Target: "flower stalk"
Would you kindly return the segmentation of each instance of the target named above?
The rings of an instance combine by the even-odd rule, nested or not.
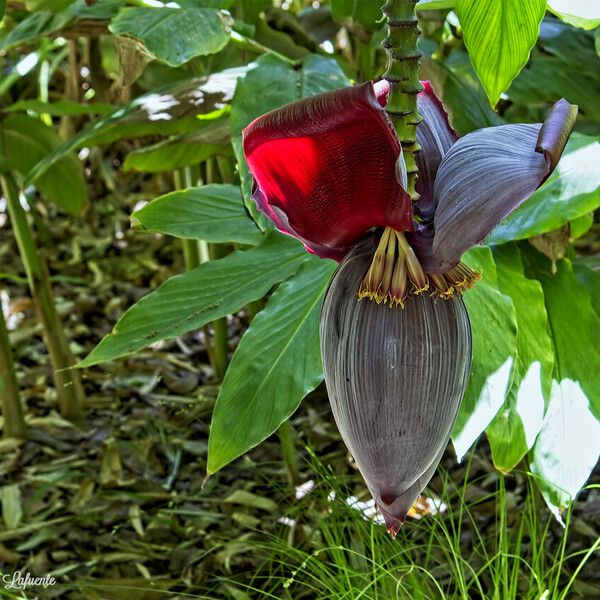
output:
[[[421,32],[415,13],[416,0],[388,0],[381,10],[388,20],[388,35],[382,43],[388,54],[387,69],[383,76],[390,84],[386,110],[393,124],[401,144],[407,172],[407,191],[413,201],[419,200],[419,195],[416,190],[416,183],[418,176],[418,169],[415,156],[421,148],[417,140],[416,127],[422,120],[417,107],[417,94],[424,89],[418,78],[419,62],[422,54],[417,48],[417,41]]]

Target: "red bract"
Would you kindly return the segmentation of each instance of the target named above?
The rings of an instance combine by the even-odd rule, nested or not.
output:
[[[390,226],[400,231],[412,230],[412,208],[410,198],[403,190],[394,174],[400,151],[398,140],[384,109],[384,96],[371,82],[304,99],[269,113],[255,120],[244,131],[244,151],[247,163],[256,183],[254,197],[259,209],[282,231],[300,239],[309,250],[325,257],[341,259],[367,230],[375,226]]]
[[[423,118],[417,129],[417,139],[422,148],[417,157],[419,176],[417,187],[420,197],[414,208],[421,220],[413,222],[413,206],[401,183],[403,157],[394,131],[384,109],[388,88],[387,81],[367,83],[310,97],[275,110],[253,121],[244,131],[244,153],[255,182],[254,197],[260,210],[283,232],[300,239],[311,252],[340,261],[371,228],[388,226],[397,231],[413,232],[408,238],[427,273],[444,273],[456,266],[465,250],[483,240],[498,223],[529,197],[554,169],[575,122],[577,109],[561,99],[551,110],[544,124],[512,124],[478,130],[457,141],[458,135],[450,126],[442,105],[427,81],[418,97],[418,109]]]

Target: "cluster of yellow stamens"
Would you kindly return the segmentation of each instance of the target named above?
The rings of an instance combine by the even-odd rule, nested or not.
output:
[[[359,289],[359,299],[367,298],[379,304],[384,303],[391,307],[400,306],[404,309],[404,301],[409,294],[417,295],[431,290],[431,296],[447,299],[473,286],[482,275],[461,263],[447,273],[441,274],[425,273],[414,251],[402,233],[386,227],[381,238],[370,267]]]

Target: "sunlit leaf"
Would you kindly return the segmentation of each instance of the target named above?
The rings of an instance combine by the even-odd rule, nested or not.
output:
[[[133,353],[160,340],[179,336],[191,330],[197,329],[209,322],[232,313],[251,301],[261,298],[272,286],[293,274],[307,257],[306,252],[298,242],[288,237],[273,233],[261,244],[247,251],[237,251],[220,260],[212,260],[186,273],[172,277],[129,309],[116,324],[112,332],[105,337],[78,366],[86,367]]]
[[[126,137],[135,137],[154,134],[165,136],[180,133],[189,133],[207,126],[208,121],[197,118],[200,113],[209,118],[218,118],[233,96],[237,78],[245,72],[246,66],[211,74],[206,77],[201,77],[175,82],[141,96],[129,103],[117,109],[111,114],[97,120],[75,135],[32,168],[26,179],[28,184],[40,177],[52,164],[71,151],[85,146],[102,144]]]
[[[600,453],[600,422],[590,409],[589,399],[583,391],[579,383],[569,378],[563,378],[560,382],[554,381],[549,407],[533,451],[531,470],[546,502],[557,519],[562,522],[561,512],[572,502],[576,495],[585,484],[597,463]]]
[[[472,327],[473,343],[473,363],[468,385],[453,431],[452,440],[458,459],[461,460],[471,446],[486,428],[502,406],[511,383],[518,355],[517,344],[517,325],[514,307],[510,298],[499,291],[495,265],[490,249],[486,247],[479,247],[471,250],[463,259],[473,268],[483,271],[483,277],[474,288],[466,292],[464,297]]]
[[[245,244],[255,244],[262,240],[263,236],[245,209],[239,186],[212,184],[204,186],[173,192],[157,198],[132,215],[133,221],[144,229],[189,239],[201,239],[215,243],[235,242]]]
[[[464,35],[464,39],[470,58],[487,94],[490,104],[495,107],[500,97],[527,62],[529,54],[537,39],[539,31],[539,26],[546,10],[546,0],[529,0],[525,2],[508,2],[504,0],[489,0],[485,3],[478,0],[456,0],[456,8]]]
[[[548,0],[548,9],[566,23],[578,27],[588,30],[594,29],[600,25],[600,3],[589,0]]]
[[[214,410],[209,441],[208,474],[215,472],[268,437],[295,411],[303,397],[320,383],[323,378],[319,347],[319,316],[323,295],[335,266],[334,262],[311,257],[293,279],[279,286],[270,299],[265,309],[256,316],[240,342],[228,369]]]
[[[538,483],[543,495],[551,510],[559,517],[559,512],[566,507],[588,478],[597,461],[600,450],[600,388],[597,383],[600,370],[600,318],[595,310],[588,287],[579,281],[569,260],[563,259],[557,263],[557,271],[553,274],[551,262],[533,249],[523,254],[528,274],[536,276],[542,283],[556,358],[553,387],[549,408],[533,451],[531,469],[538,478]]]
[[[540,282],[525,277],[522,261],[516,245],[508,244],[493,249],[500,291],[511,298],[515,310],[517,325],[517,357],[514,370],[514,378],[504,403],[486,430],[495,466],[507,472],[513,469],[533,445],[542,425],[546,402],[550,395],[554,362],[554,352],[549,332],[543,292]]]

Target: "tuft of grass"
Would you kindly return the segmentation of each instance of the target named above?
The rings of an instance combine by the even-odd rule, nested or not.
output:
[[[344,481],[319,462],[312,454],[312,468],[316,476],[316,487],[286,515],[295,524],[284,526],[278,535],[260,535],[263,541],[254,543],[255,551],[262,559],[262,565],[252,576],[246,573],[221,581],[226,597],[337,600],[390,600],[394,599],[427,600],[564,600],[581,596],[573,593],[573,586],[583,567],[600,545],[600,539],[590,546],[567,554],[566,550],[571,521],[571,511],[567,514],[562,532],[545,506],[529,473],[518,473],[524,482],[520,497],[507,489],[507,479],[500,473],[487,474],[474,480],[469,480],[470,461],[463,481],[457,484],[442,470],[440,499],[446,509],[417,520],[409,519],[394,541],[382,526],[345,501],[351,495]]]

